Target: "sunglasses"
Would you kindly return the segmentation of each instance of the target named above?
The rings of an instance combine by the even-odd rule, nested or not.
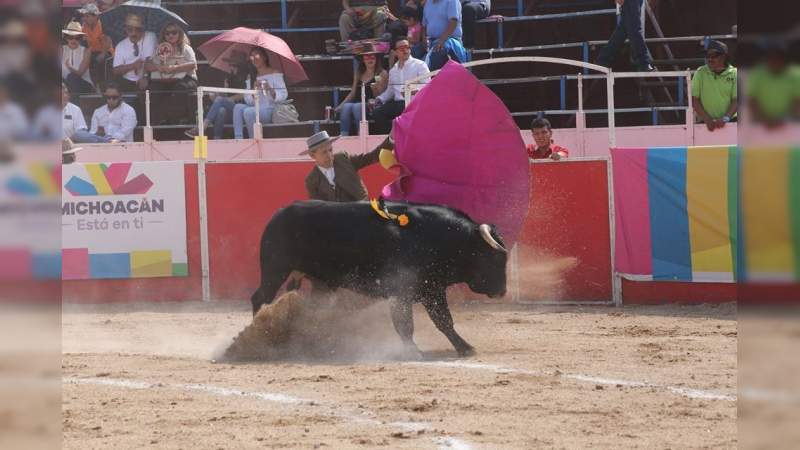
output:
[[[395,50],[406,50],[410,49],[410,46],[406,45],[395,46]]]
[[[108,100],[118,100],[122,97],[119,95],[105,95],[104,97]]]
[[[68,35],[65,37],[67,41],[72,40],[78,40],[81,39],[77,36],[72,35]]]
[[[144,27],[138,27],[130,26],[126,26],[125,28],[126,32],[130,32],[143,31],[144,29]]]
[[[166,30],[164,34],[165,34],[165,36],[173,35],[177,35],[181,32],[179,30],[175,29],[171,30]]]

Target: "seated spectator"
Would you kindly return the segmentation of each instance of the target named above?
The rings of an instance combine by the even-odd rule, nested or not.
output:
[[[53,93],[55,94],[52,102],[47,102],[37,110],[31,130],[30,137],[35,140],[40,140],[57,141],[62,139],[66,132],[62,119],[64,115],[63,111],[69,99],[69,93],[63,82],[60,88],[54,87]],[[60,101],[62,108],[57,107]]]
[[[339,23],[340,36],[342,41],[367,39],[372,38],[378,38],[382,36],[385,30],[387,16],[386,15],[386,0],[342,0],[343,11],[340,16]]]
[[[76,22],[71,22],[62,31],[66,44],[62,46],[61,59],[62,80],[68,87],[70,92],[74,95],[73,102],[77,102],[77,94],[91,93],[94,89],[89,69],[91,58],[90,50],[86,47],[82,45],[82,39],[84,35],[80,24]]]
[[[529,158],[534,159],[546,159],[559,160],[568,157],[569,152],[566,148],[555,145],[552,136],[551,124],[546,118],[535,118],[531,124],[531,134],[534,140],[534,144],[529,144],[526,148]]]
[[[748,75],[746,90],[748,97],[748,105],[752,119],[771,128],[779,127],[788,119],[793,116],[797,117],[800,107],[800,68],[788,61],[788,49],[785,43],[779,42],[768,42],[762,45],[765,60],[753,68]]]
[[[153,57],[156,51],[157,43],[156,35],[152,32],[145,32],[144,21],[139,15],[129,14],[125,20],[125,28],[127,37],[118,43],[114,51],[113,68],[113,74],[117,79],[117,83],[123,91],[130,91],[145,90],[149,84],[145,64],[146,60]]]
[[[617,25],[608,42],[600,51],[597,61],[598,65],[610,67],[621,50],[626,40],[630,40],[632,58],[635,63],[637,71],[651,71],[655,70],[652,66],[652,57],[645,43],[642,16],[643,0],[615,0],[616,4],[620,6],[620,15]]]
[[[82,110],[76,105],[69,102],[70,94],[66,85],[62,84],[61,95],[61,102],[63,107],[62,112],[61,130],[64,138],[68,138],[74,140],[79,139],[80,143],[92,138],[86,136],[89,132]]]
[[[251,67],[250,77],[246,80],[246,89],[255,89],[259,91],[259,122],[263,124],[271,122],[276,102],[281,102],[289,98],[283,74],[275,68],[269,66],[269,59],[266,50],[260,47],[252,47],[249,56]],[[234,135],[236,139],[243,139],[243,127],[246,122],[249,137],[254,138],[253,129],[256,117],[254,95],[246,94],[244,98],[245,104],[235,104],[233,111],[233,117]]]
[[[476,22],[489,16],[491,7],[491,0],[461,0],[462,6],[462,20],[463,42],[464,48],[473,49],[475,45],[475,30]]]
[[[462,36],[462,14],[460,0],[428,0],[425,4],[423,19],[423,32],[428,40],[427,45],[430,50],[426,56],[425,61],[431,71],[439,70],[450,58],[460,63],[467,62],[468,57],[461,40]]]
[[[29,125],[28,118],[22,107],[13,101],[9,96],[8,88],[4,85],[0,83],[0,141],[6,141],[23,138]]]
[[[92,115],[90,133],[85,135],[78,133],[74,136],[76,142],[99,143],[133,142],[133,131],[137,124],[136,114],[133,108],[122,100],[120,87],[112,82],[105,87],[104,95],[107,104],[96,109]]]
[[[407,6],[402,9],[401,15],[402,19],[406,25],[408,31],[407,36],[409,43],[411,46],[411,56],[417,59],[424,59],[426,51],[426,46],[422,38],[422,26],[420,22],[420,15],[418,9]]]
[[[692,78],[692,104],[697,115],[706,125],[709,131],[724,127],[726,123],[736,119],[737,105],[737,69],[731,65],[728,59],[728,47],[720,41],[710,41],[706,53],[706,64],[698,69]]]
[[[99,20],[100,11],[95,3],[89,3],[79,10],[83,17],[82,22],[82,30],[85,36],[91,54],[90,67],[91,77],[96,86],[104,85],[109,79],[109,74],[114,52],[112,41],[110,37],[104,34],[101,22]]]
[[[176,23],[170,22],[163,27],[160,33],[157,54],[145,64],[146,69],[150,74],[151,78],[150,89],[154,91],[176,91],[172,94],[159,93],[154,98],[155,109],[159,112],[162,117],[161,123],[174,123],[187,122],[195,109],[194,97],[187,96],[187,91],[196,90],[198,85],[197,74],[197,62],[195,54],[183,29]]]
[[[224,131],[225,124],[230,123],[232,124],[233,112],[235,105],[244,101],[244,96],[241,94],[226,95],[222,94],[216,94],[208,111],[203,118],[203,123],[204,129],[213,123],[213,139],[222,139]],[[245,89],[245,78],[248,74],[249,70],[247,64],[243,64],[236,67],[235,71],[230,77],[225,80],[224,87],[230,87],[240,89]],[[185,132],[186,136],[193,138],[199,134],[199,130],[196,126]]]
[[[376,134],[386,134],[391,130],[392,120],[401,114],[405,108],[404,93],[404,81],[413,79],[426,74],[430,72],[424,62],[412,57],[409,42],[404,38],[393,43],[393,49],[398,62],[390,69],[387,89],[376,98],[376,106],[373,112]],[[418,83],[425,83],[429,80],[424,79]]]
[[[388,84],[388,72],[382,67],[381,60],[384,54],[371,49],[355,57],[358,63],[354,77],[351,91],[335,109],[340,118],[340,132],[342,136],[350,136],[353,124],[360,123],[362,110],[362,102],[371,100],[385,91]],[[362,99],[362,84],[365,88],[366,99]],[[368,115],[371,115],[369,111],[371,107],[367,107]]]

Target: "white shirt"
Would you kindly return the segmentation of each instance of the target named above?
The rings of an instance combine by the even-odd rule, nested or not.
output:
[[[73,49],[66,45],[62,45],[62,78],[65,79],[71,73],[67,67],[67,64],[76,70],[80,69],[85,54],[88,50],[87,48],[79,45],[77,48]],[[88,67],[81,77],[90,84],[93,84]]]
[[[35,116],[31,133],[31,137],[35,139],[40,139],[54,141],[58,141],[62,139],[63,135],[63,128],[58,125],[59,119],[62,114],[55,105],[47,104],[39,109]]]
[[[76,131],[80,129],[87,130],[87,127],[84,116],[80,108],[77,105],[67,102],[62,111],[62,127],[63,137],[72,138]]]
[[[99,126],[103,127],[106,135],[118,140],[126,142],[133,142],[133,131],[137,124],[136,114],[133,108],[122,101],[119,106],[112,111],[110,111],[107,105],[97,108],[94,112],[91,121],[91,127],[90,132],[96,134]]]
[[[25,113],[21,107],[15,103],[8,101],[5,104],[0,106],[0,140],[11,139],[17,137],[21,137],[25,132],[28,125],[28,119]]]
[[[325,176],[328,181],[330,185],[335,186],[335,171],[333,165],[329,168],[324,168],[320,166],[316,166]]]
[[[264,96],[263,92],[259,94],[259,107],[270,107],[287,99],[288,95],[284,78],[282,73],[273,73],[259,76],[256,79],[256,86],[252,88],[249,77],[246,81],[246,89],[260,89],[260,83],[265,83],[275,91],[275,98],[274,101],[270,95]],[[249,105],[254,105],[254,96],[245,93],[244,98],[245,102]]]
[[[382,94],[377,97],[383,103],[393,100],[404,101],[404,84],[406,80],[410,80],[430,72],[426,64],[422,61],[413,57],[409,57],[401,69],[399,60],[392,68],[389,73],[388,87]],[[428,82],[430,79],[424,79],[418,82],[423,84]]]
[[[115,53],[113,61],[113,67],[130,64],[140,59],[145,60],[148,58],[152,58],[156,51],[157,45],[157,38],[155,33],[147,31],[138,43],[139,51],[136,57],[135,52],[134,44],[128,37],[118,43],[115,49]],[[123,77],[133,82],[137,82],[140,78],[139,74],[131,70],[124,74]]]

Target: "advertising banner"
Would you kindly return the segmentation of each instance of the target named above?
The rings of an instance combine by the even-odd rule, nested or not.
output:
[[[186,241],[186,221],[184,171],[183,162],[92,163],[64,165],[62,169],[62,279],[97,279],[186,276],[188,272]]]

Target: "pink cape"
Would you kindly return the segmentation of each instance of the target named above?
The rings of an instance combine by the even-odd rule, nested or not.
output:
[[[392,133],[395,141],[395,155],[401,170],[399,178],[383,188],[383,195],[386,199],[444,205],[461,210],[478,223],[491,223],[497,226],[508,248],[516,241],[528,211],[530,196],[530,166],[520,132],[508,110],[499,98],[463,67],[451,61],[447,63],[438,75],[415,96],[402,115],[395,119]]]

